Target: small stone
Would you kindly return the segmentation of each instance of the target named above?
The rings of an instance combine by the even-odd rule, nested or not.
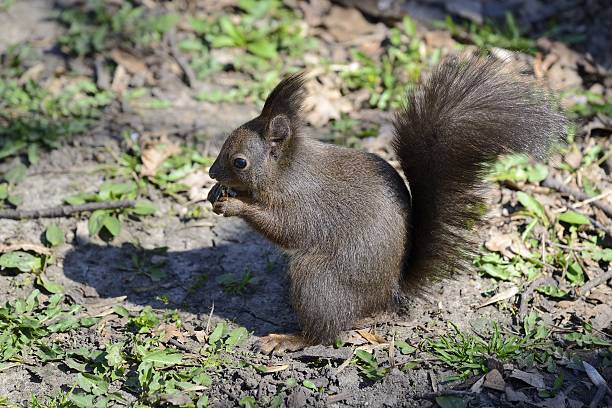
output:
[[[498,370],[494,369],[489,372],[486,376],[483,386],[487,388],[496,390],[501,391],[505,391],[505,382],[502,376]]]

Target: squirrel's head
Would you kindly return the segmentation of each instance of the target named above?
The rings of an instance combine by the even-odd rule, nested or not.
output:
[[[304,73],[299,73],[288,77],[281,81],[268,97],[259,116],[235,129],[228,137],[224,143],[218,156],[209,171],[209,175],[221,184],[242,192],[256,192],[270,185],[272,181],[291,163],[291,157],[299,140],[300,135],[301,119],[300,112],[304,96],[303,86],[305,81]]]

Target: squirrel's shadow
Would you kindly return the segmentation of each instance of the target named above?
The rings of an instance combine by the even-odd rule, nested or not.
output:
[[[150,305],[155,308],[177,309],[198,315],[205,322],[214,304],[214,316],[232,321],[259,336],[274,332],[297,331],[297,327],[294,314],[289,304],[285,260],[281,253],[263,238],[241,223],[232,223],[231,232],[222,238],[209,240],[212,244],[183,251],[156,249],[143,249],[130,244],[120,246],[88,244],[76,246],[64,257],[63,274],[67,279],[64,283],[72,297],[83,297],[75,301],[83,304],[100,302],[100,299],[127,296],[127,302],[139,305]]]

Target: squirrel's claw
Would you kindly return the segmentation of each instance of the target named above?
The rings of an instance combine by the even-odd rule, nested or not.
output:
[[[282,353],[286,351],[297,351],[307,346],[308,344],[302,336],[289,334],[269,334],[269,335],[262,337],[258,342],[256,346],[259,352],[264,354],[277,353]]]

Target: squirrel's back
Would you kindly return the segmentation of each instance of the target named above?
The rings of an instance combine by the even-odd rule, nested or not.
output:
[[[454,271],[470,268],[470,256],[476,248],[473,232],[474,225],[481,218],[484,207],[482,192],[485,165],[495,160],[499,155],[512,152],[524,153],[540,159],[546,157],[553,146],[564,139],[566,122],[563,115],[554,109],[545,93],[536,89],[528,80],[505,71],[504,63],[493,58],[472,57],[450,59],[438,66],[426,81],[409,92],[405,108],[396,115],[394,147],[409,183],[412,200],[411,248],[408,254],[402,285],[406,289],[423,286],[429,279],[446,277]]]

